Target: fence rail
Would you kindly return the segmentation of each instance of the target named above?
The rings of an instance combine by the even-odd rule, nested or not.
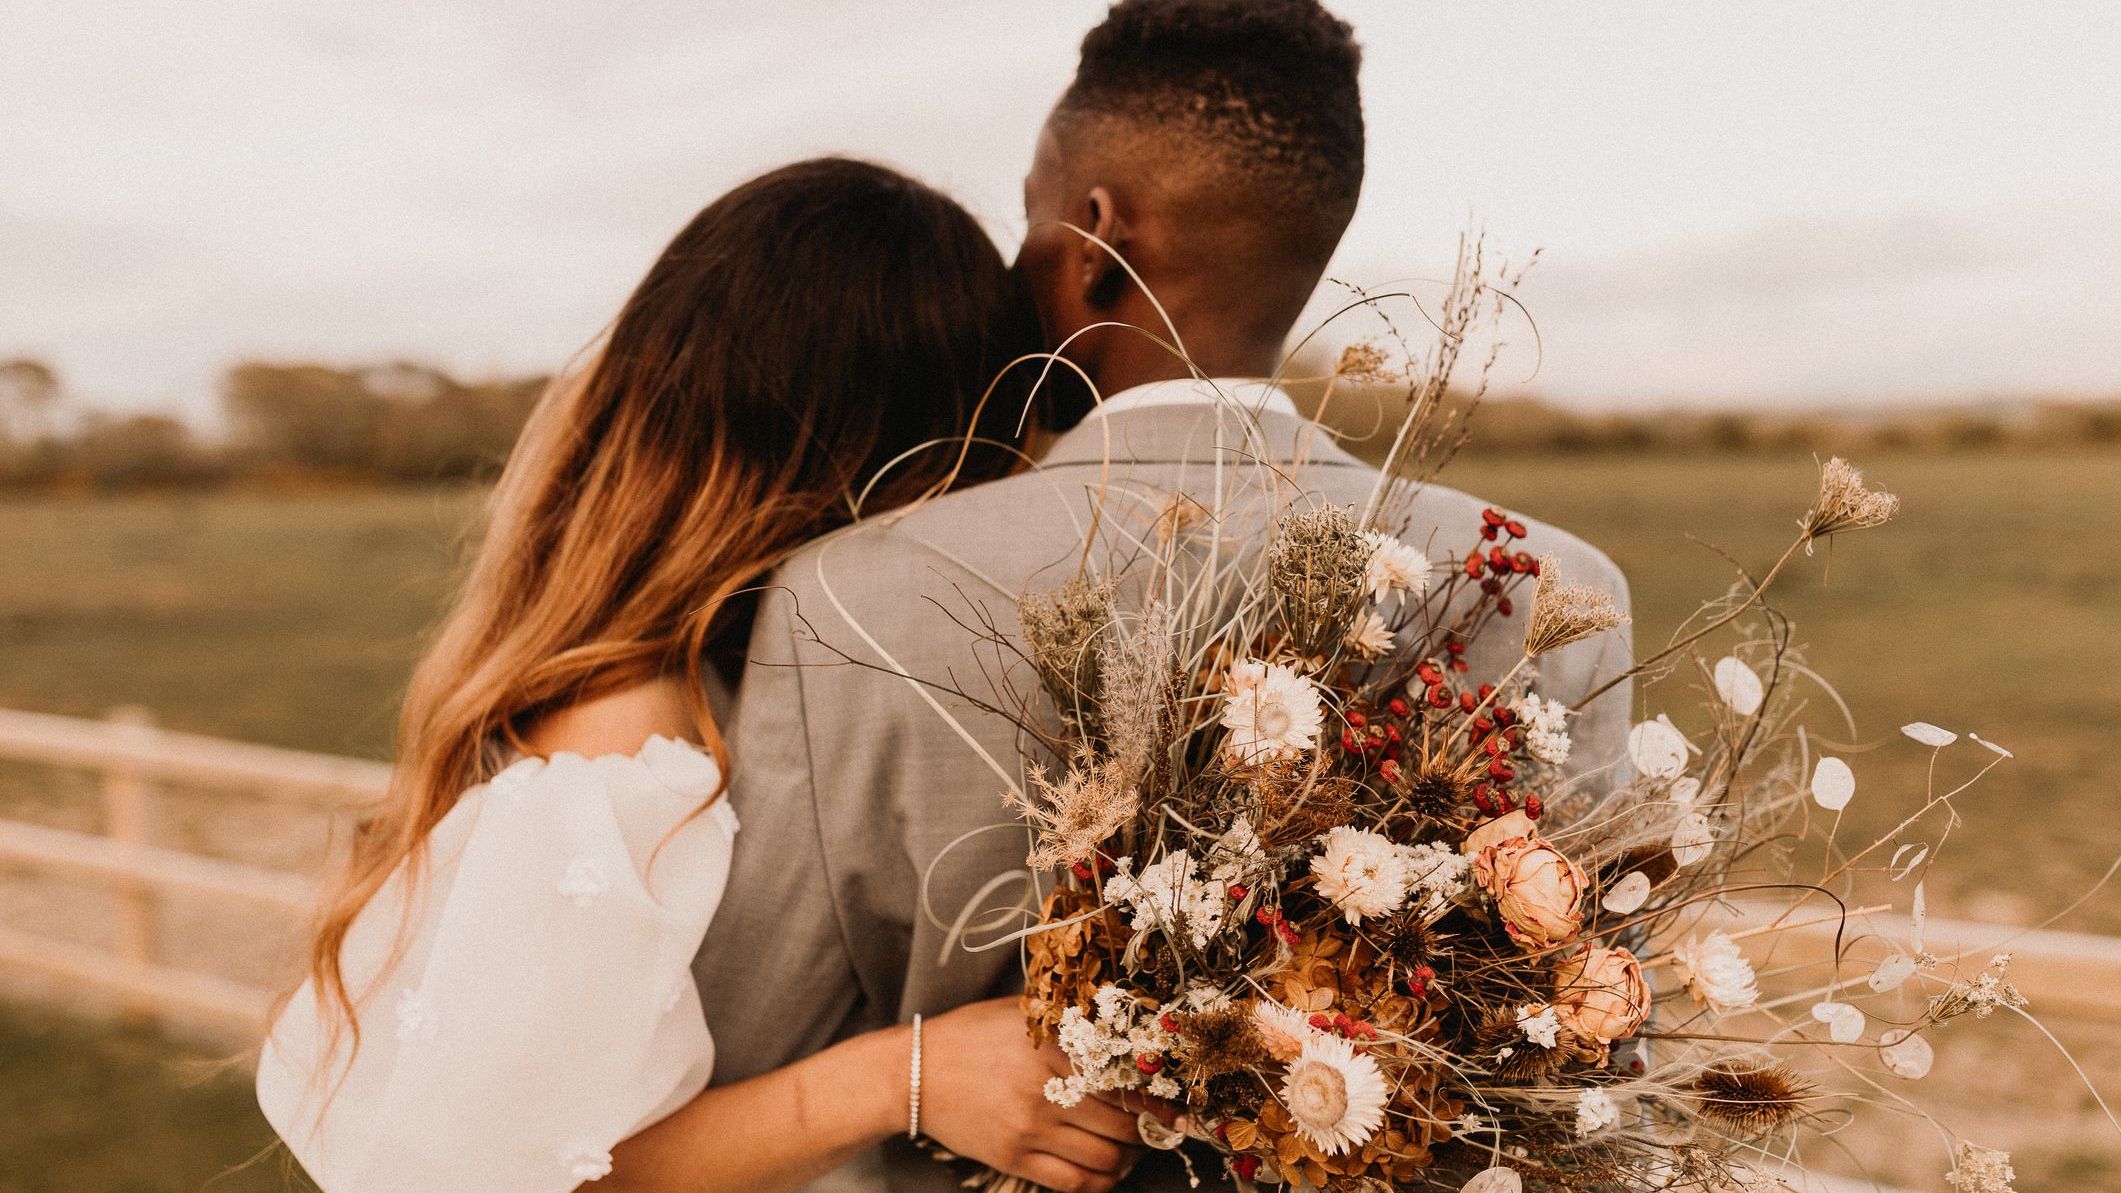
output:
[[[307,908],[315,890],[309,876],[171,849],[149,840],[150,811],[159,786],[173,784],[231,790],[332,814],[380,796],[390,773],[385,764],[236,742],[158,729],[140,709],[120,709],[103,721],[0,709],[0,758],[46,766],[90,770],[100,777],[104,832],[95,834],[0,818],[0,866],[101,882],[117,896],[114,945],[107,950],[29,933],[0,923],[0,966],[35,971],[116,995],[126,1012],[139,1017],[183,1016],[242,1031],[260,1026],[272,995],[259,988],[164,962],[157,930],[157,902],[165,893],[200,895],[284,916]]]
[[[265,991],[163,963],[156,936],[156,899],[168,892],[201,895],[284,916],[306,907],[315,887],[309,876],[172,850],[148,840],[149,808],[158,783],[230,788],[332,814],[379,796],[390,773],[385,764],[234,742],[158,729],[139,710],[118,710],[106,722],[0,709],[0,758],[99,773],[106,832],[97,834],[0,819],[0,866],[104,882],[118,894],[117,942],[109,952],[37,936],[0,923],[0,965],[38,969],[117,994],[127,1008],[141,1015],[184,1013],[219,1020],[223,1026],[256,1027],[269,998]],[[2121,939],[1931,919],[1927,930],[1932,951],[1965,950],[1981,961],[1991,949],[2008,948],[2016,957],[2011,976],[2043,1008],[2107,1015],[2121,1009]],[[1821,924],[1776,935],[1777,949],[1814,959],[1832,956],[1833,927]]]

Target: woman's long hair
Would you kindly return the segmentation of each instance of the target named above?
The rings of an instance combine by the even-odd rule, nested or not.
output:
[[[421,862],[429,833],[467,789],[495,775],[543,715],[660,676],[680,677],[700,739],[730,775],[726,746],[707,708],[702,675],[711,646],[742,643],[744,593],[793,547],[848,520],[855,497],[882,467],[911,451],[866,498],[864,513],[961,481],[1005,472],[1011,452],[966,436],[1013,440],[1022,390],[982,395],[1010,362],[1040,348],[1037,319],[1026,295],[974,218],[945,196],[883,167],[840,158],[796,163],[741,185],[702,211],[677,235],[627,301],[586,373],[555,383],[531,416],[492,497],[490,524],[460,600],[413,677],[401,716],[396,769],[384,803],[356,833],[348,862],[326,894],[308,958],[316,994],[337,1027],[358,1031],[339,951],[355,919],[403,861]]]

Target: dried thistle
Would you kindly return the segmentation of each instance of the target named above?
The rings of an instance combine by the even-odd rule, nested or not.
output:
[[[1440,818],[1455,812],[1458,808],[1471,801],[1472,781],[1459,767],[1449,764],[1441,757],[1432,758],[1425,756],[1420,765],[1405,782],[1403,793],[1415,812],[1427,817]]]
[[[1693,1087],[1700,1100],[1700,1115],[1749,1134],[1767,1132],[1786,1124],[1802,1113],[1804,1102],[1814,1094],[1814,1087],[1783,1065],[1752,1066],[1725,1063],[1705,1069],[1695,1080]]]
[[[1537,657],[1586,638],[1628,624],[1630,617],[1617,609],[1610,594],[1580,583],[1561,584],[1556,559],[1549,555],[1541,560],[1526,636],[1525,653],[1527,657]]]
[[[1365,603],[1368,562],[1375,548],[1363,537],[1353,515],[1340,507],[1330,506],[1288,514],[1279,522],[1267,561],[1267,579],[1298,655],[1327,656],[1340,647]]]
[[[1042,684],[1063,714],[1074,718],[1090,716],[1099,692],[1099,638],[1113,618],[1113,585],[1077,575],[1051,593],[1026,593],[1018,598],[1018,613],[1028,651]]]
[[[1173,1016],[1180,1041],[1176,1051],[1190,1080],[1203,1083],[1222,1075],[1240,1072],[1266,1063],[1268,1052],[1254,1025],[1250,1011],[1243,1004],[1233,1004],[1223,1008]]]
[[[1008,791],[1004,797],[1037,828],[1037,838],[1026,864],[1036,872],[1088,860],[1102,843],[1129,821],[1141,805],[1138,790],[1126,779],[1113,759],[1078,761],[1058,782],[1051,780],[1043,767],[1033,765],[1027,777],[1029,794]]]
[[[1812,541],[1846,531],[1872,528],[1886,523],[1899,509],[1899,499],[1892,494],[1866,487],[1859,471],[1842,458],[1834,457],[1823,467],[1819,495],[1814,506],[1801,522],[1808,552]]]

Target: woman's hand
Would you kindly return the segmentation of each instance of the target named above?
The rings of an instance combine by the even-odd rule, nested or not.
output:
[[[1069,1064],[1057,1048],[1036,1049],[1030,1042],[1017,998],[1005,998],[967,1005],[924,1022],[922,1098],[922,1131],[951,1151],[1062,1193],[1105,1193],[1122,1178],[1142,1152],[1135,1114],[1093,1096],[1066,1110],[1048,1100],[1042,1092],[1048,1079],[1069,1074]]]

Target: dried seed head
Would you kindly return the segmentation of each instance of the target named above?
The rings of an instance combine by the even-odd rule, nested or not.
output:
[[[1022,795],[1012,792],[1005,797],[1037,828],[1037,839],[1026,864],[1037,872],[1086,860],[1140,809],[1139,794],[1110,759],[1101,762],[1077,764],[1058,781],[1050,780],[1042,768],[1033,768],[1028,777],[1029,791]]]
[[[1754,1066],[1727,1064],[1707,1068],[1695,1079],[1694,1088],[1700,1099],[1700,1115],[1735,1129],[1752,1133],[1766,1132],[1786,1124],[1803,1112],[1805,1101],[1813,1095],[1814,1087],[1783,1065]]]
[[[1367,570],[1374,547],[1364,538],[1351,514],[1338,506],[1328,506],[1289,514],[1280,520],[1267,559],[1267,579],[1275,595],[1281,619],[1299,656],[1324,656],[1339,650],[1365,603]]]
[[[1830,458],[1822,471],[1820,489],[1816,503],[1801,522],[1807,542],[1842,532],[1880,526],[1893,517],[1899,507],[1899,499],[1892,494],[1866,487],[1859,471],[1843,458]]]
[[[1351,345],[1344,349],[1333,370],[1336,377],[1358,382],[1379,382],[1404,380],[1403,373],[1392,369],[1388,354],[1376,343],[1366,341]]]
[[[1018,600],[1018,613],[1025,642],[1041,681],[1064,716],[1088,716],[1098,695],[1099,639],[1113,617],[1113,585],[1078,575],[1051,593],[1024,593]]]
[[[1617,609],[1610,594],[1583,584],[1560,582],[1556,558],[1549,556],[1541,560],[1531,613],[1528,622],[1525,650],[1527,656],[1535,657],[1628,623],[1629,616]]]

